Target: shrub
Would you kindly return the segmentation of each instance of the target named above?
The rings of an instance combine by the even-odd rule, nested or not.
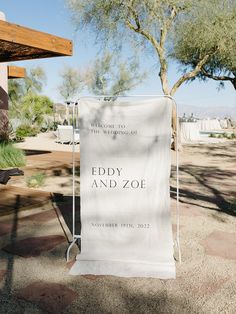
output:
[[[41,127],[45,119],[45,115],[53,115],[53,104],[51,100],[46,96],[38,95],[32,93],[28,93],[30,94],[25,95],[22,100],[21,109],[24,116],[31,124],[37,125]]]
[[[25,159],[25,155],[23,151],[15,147],[10,143],[1,143],[0,146],[0,167],[1,169],[13,167],[17,167],[24,166],[26,163]]]
[[[16,132],[16,138],[17,140],[22,139],[29,136],[36,136],[38,133],[38,129],[36,127],[25,124],[24,124],[17,127]]]
[[[10,124],[3,126],[2,129],[0,131],[0,142],[1,144],[5,144],[9,143],[14,136],[14,133]]]
[[[26,183],[28,187],[35,188],[42,186],[44,184],[46,177],[44,173],[39,173],[41,172],[37,173],[27,178],[26,179]]]
[[[214,133],[210,133],[209,137],[214,138],[216,138],[216,134]]]
[[[228,134],[228,139],[236,139],[236,133],[230,133],[232,134]]]
[[[0,133],[0,143],[3,144],[8,142],[9,140],[9,134],[7,130],[1,130]]]

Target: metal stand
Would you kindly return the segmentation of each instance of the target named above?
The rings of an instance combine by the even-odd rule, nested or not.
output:
[[[73,134],[73,146],[72,153],[73,173],[72,171],[73,179],[73,193],[72,216],[72,240],[66,252],[66,257],[67,263],[69,260],[69,256],[71,248],[75,245],[78,240],[81,239],[81,235],[75,235],[75,200],[76,196],[75,187],[75,140],[74,142],[76,128],[78,128],[78,116],[79,110],[78,108],[79,100],[86,98],[91,98],[100,99],[104,101],[110,101],[114,100],[118,98],[127,98],[125,97],[139,98],[144,97],[149,98],[153,97],[154,98],[165,97],[171,99],[175,103],[176,107],[177,124],[176,133],[177,140],[176,155],[176,222],[177,228],[176,235],[174,243],[176,245],[178,252],[178,259],[181,264],[180,236],[180,231],[179,224],[180,226],[179,203],[179,136],[178,113],[178,109],[177,104],[171,96],[165,95],[123,95],[116,96],[106,95],[99,96],[84,96],[79,99],[78,102],[72,102],[66,103],[73,106],[72,116]],[[76,119],[76,124],[75,122]]]
[[[71,248],[76,244],[77,240],[81,238],[81,235],[77,235],[75,232],[75,223],[76,221],[75,216],[75,212],[76,208],[75,207],[76,198],[75,173],[75,143],[75,133],[77,129],[78,131],[78,102],[68,102],[67,105],[72,106],[72,119],[73,133],[72,152],[72,240],[69,245],[66,252],[66,259],[67,263],[69,260],[69,256]]]

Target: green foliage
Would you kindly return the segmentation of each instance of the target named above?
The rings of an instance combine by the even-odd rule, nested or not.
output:
[[[125,61],[120,61],[118,57],[111,54],[112,53],[105,52],[102,57],[96,58],[93,63],[81,70],[76,70],[69,67],[64,68],[62,75],[62,80],[61,84],[58,88],[60,94],[64,100],[70,100],[77,96],[79,92],[85,89],[96,95],[114,95],[123,94],[136,86],[146,78],[146,73],[139,73],[139,68],[137,60]]]
[[[22,96],[23,94],[23,86],[20,80],[18,79],[10,79],[8,82],[8,93],[10,102],[14,102],[13,103],[17,102],[18,98]]]
[[[169,57],[173,44],[170,39],[176,19],[183,11],[186,15],[195,2],[192,0],[145,0],[141,1],[99,0],[88,1],[84,0],[67,0],[70,9],[72,13],[72,17],[77,29],[82,30],[86,35],[89,33],[84,31],[88,30],[95,35],[95,43],[99,43],[102,46],[112,50],[115,55],[121,55],[122,48],[125,53],[129,44],[132,48],[135,56],[139,50],[142,54],[142,58],[146,58],[146,54],[153,54],[155,58],[155,69],[157,69],[162,85],[163,92],[170,95],[174,93],[178,86],[172,91],[169,85],[167,76],[168,70]],[[159,63],[159,71],[157,67],[158,62]],[[180,85],[184,82],[177,82]],[[186,76],[184,80],[189,79]]]
[[[0,146],[0,167],[1,169],[13,167],[17,167],[24,166],[26,162],[25,159],[25,155],[22,150],[19,149],[13,146],[13,144],[9,143],[1,143]]]
[[[83,86],[83,85],[82,81],[80,77],[80,73],[76,70],[68,66],[66,68],[65,66],[61,74],[62,81],[59,87],[58,88],[60,94],[64,100],[70,100],[74,97],[79,95],[77,94],[82,90]]]
[[[224,132],[224,133],[217,134],[213,133],[210,133],[209,137],[214,138],[225,138],[231,140],[232,140],[236,139],[236,133],[228,133]]]
[[[194,9],[177,23],[176,27],[175,38],[176,38],[173,55],[181,64],[185,66],[185,70],[193,69],[199,61],[203,59],[204,56],[208,56],[207,62],[203,66],[198,76],[201,79],[211,78],[220,81],[230,81],[236,89],[236,33],[236,2],[231,0],[211,0],[213,1],[197,2]]]
[[[236,139],[236,133],[232,133],[231,135],[231,139]]]
[[[139,30],[144,30],[159,40],[160,30],[168,21],[171,27],[171,16],[172,8],[174,8],[176,13],[187,11],[193,5],[194,1],[192,0],[144,0],[140,1],[134,0],[128,0],[124,1],[116,0],[94,0],[90,1],[84,0],[66,0],[71,11],[73,21],[77,29],[81,29],[83,31],[89,29],[96,37],[96,43],[114,48],[119,50],[122,44],[130,43],[131,41],[135,46],[139,45],[144,46],[148,43],[142,40],[146,38],[140,37]],[[129,27],[128,22],[129,22],[137,29],[135,31]]]
[[[3,143],[7,143],[9,140],[9,134],[8,130],[0,130],[0,144]]]
[[[155,65],[165,94],[173,95],[182,84],[197,77],[210,77],[224,75],[236,86],[235,71],[235,40],[236,36],[235,20],[236,16],[235,12],[236,2],[232,0],[213,0],[209,1],[203,0],[128,0],[124,1],[116,0],[67,0],[76,28],[81,30],[80,35],[88,36],[89,31],[93,34],[94,42],[113,51],[117,55],[121,53],[122,48],[126,49],[129,44],[132,48],[134,53],[141,50],[143,57],[151,53],[155,58]],[[184,65],[184,71],[171,88],[168,78],[168,67],[173,58]]]
[[[18,141],[24,139],[25,137],[36,136],[38,134],[39,130],[35,127],[27,124],[25,124],[18,126],[15,133],[16,137],[17,142]]]
[[[24,97],[23,97],[21,105],[21,111],[22,113],[29,123],[40,126],[43,122],[44,118],[44,115],[52,115],[53,113],[53,104],[51,100],[46,96],[42,96],[34,94],[29,93]]]
[[[216,138],[218,136],[214,133],[210,133],[209,137],[214,138]]]
[[[0,130],[0,145],[1,143],[5,144],[3,143],[8,143],[10,140],[11,131],[10,130],[9,125],[5,124],[7,125],[3,125],[3,126]]]
[[[41,92],[42,90],[43,83],[46,81],[46,76],[44,71],[41,67],[37,66],[39,67],[32,68],[27,71],[27,74],[25,78],[24,77],[23,85],[25,92],[25,94],[30,93],[34,93]]]
[[[45,182],[46,176],[44,173],[38,172],[40,173],[35,173],[35,174],[31,176],[26,178],[26,185],[31,188],[35,188],[43,186]]]
[[[17,118],[23,121],[25,120],[25,113],[22,109],[22,102],[27,100],[27,96],[31,95],[35,95],[42,90],[42,87],[45,80],[45,73],[41,67],[32,68],[27,70],[26,77],[22,79],[18,80],[9,80],[8,92],[9,92],[9,109],[10,118]]]
[[[230,140],[232,140],[236,139],[236,133],[233,133],[229,134],[231,133],[226,133],[226,135],[224,137]]]
[[[91,66],[87,70],[84,78],[86,86],[88,87],[89,91],[97,95],[115,95],[124,94],[136,86],[143,81],[146,77],[146,73],[140,74],[138,64],[135,60],[129,63],[124,61],[119,61],[118,58],[114,58],[110,53],[106,52],[102,58],[97,58]]]

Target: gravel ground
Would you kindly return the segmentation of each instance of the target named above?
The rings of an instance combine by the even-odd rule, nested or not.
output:
[[[72,262],[66,263],[65,259],[65,251],[68,245],[67,240],[70,236],[71,221],[70,216],[71,200],[69,196],[54,202],[43,208],[37,208],[25,211],[15,209],[11,215],[0,217],[0,231],[2,230],[0,241],[0,313],[97,313],[146,313],[204,313],[208,314],[220,313],[235,314],[236,302],[235,296],[236,286],[236,193],[235,189],[236,177],[236,143],[232,141],[222,143],[185,146],[180,154],[180,205],[181,210],[180,223],[182,258],[182,264],[176,262],[177,276],[176,280],[162,280],[149,278],[122,278],[111,276],[69,276],[69,269],[78,250],[75,246],[71,252]],[[173,175],[171,180],[173,219],[173,225],[175,230],[175,215],[174,211],[175,203],[175,172],[173,166]],[[54,192],[52,188],[56,186],[56,175],[47,188]]]

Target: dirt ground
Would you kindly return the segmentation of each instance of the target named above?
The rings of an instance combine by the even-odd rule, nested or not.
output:
[[[28,153],[27,165],[24,169],[26,178],[39,170],[46,173],[45,185],[39,189],[45,192],[38,192],[37,202],[30,207],[24,208],[19,189],[26,189],[25,177],[13,177],[5,188],[0,187],[0,248],[0,313],[71,313],[75,314],[82,313],[154,313],[207,313],[235,313],[236,303],[235,293],[236,287],[236,141],[226,141],[215,144],[187,145],[183,147],[180,157],[180,236],[182,256],[182,263],[176,262],[177,276],[176,280],[163,280],[148,278],[123,278],[111,276],[70,276],[69,269],[78,250],[75,246],[71,253],[71,261],[66,264],[65,253],[71,233],[71,153],[62,152]],[[175,169],[173,164],[171,181],[172,214],[174,234],[176,229],[175,200],[176,194]],[[29,203],[36,191],[27,189],[25,196]],[[11,206],[11,210],[3,211],[7,206]],[[50,199],[47,192],[53,192]],[[9,203],[9,194],[13,201]]]

